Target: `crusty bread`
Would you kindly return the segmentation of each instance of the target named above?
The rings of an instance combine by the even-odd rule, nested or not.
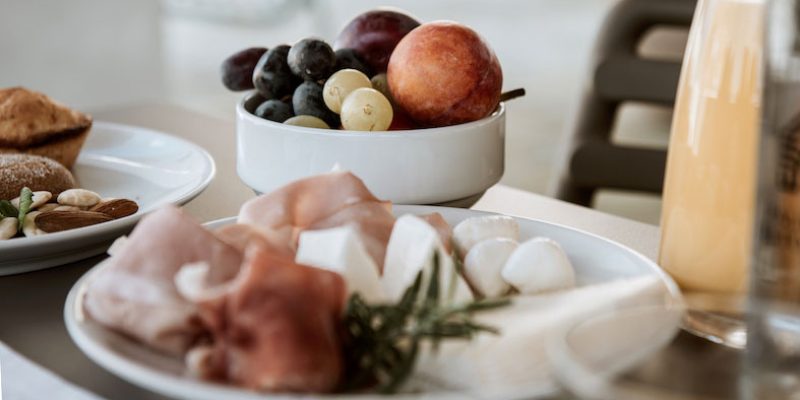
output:
[[[75,180],[69,170],[59,163],[49,158],[34,155],[20,154],[0,154],[0,200],[10,200],[19,196],[21,189],[26,186],[35,191],[50,191],[56,197],[60,192],[75,187]]]
[[[44,94],[17,87],[16,88],[0,89],[0,153],[22,153],[39,155],[51,158],[68,168],[72,167],[91,128],[92,120],[88,115],[70,109],[54,101]]]

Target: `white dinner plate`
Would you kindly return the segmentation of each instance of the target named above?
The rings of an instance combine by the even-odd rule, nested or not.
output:
[[[0,275],[13,274],[60,265],[103,253],[112,240],[128,232],[143,215],[165,204],[184,204],[200,194],[210,183],[215,173],[214,163],[210,155],[202,148],[185,140],[163,133],[139,127],[96,121],[72,171],[77,181],[77,186],[97,192],[104,197],[127,198],[138,202],[139,210],[136,214],[101,224],[28,238],[17,238],[0,242]]]
[[[316,397],[308,395],[263,394],[223,385],[200,381],[184,375],[182,360],[158,353],[139,343],[105,328],[88,318],[84,312],[82,303],[87,283],[93,274],[105,265],[101,263],[78,280],[69,293],[65,305],[64,316],[67,329],[74,342],[92,360],[109,371],[130,382],[166,396],[183,399],[204,400],[255,400]],[[652,306],[672,307],[681,302],[681,295],[675,283],[651,260],[622,245],[601,237],[567,227],[542,221],[518,218],[522,240],[540,235],[551,238],[560,243],[575,267],[578,287],[627,278],[643,276],[652,276],[657,284],[663,284],[663,296],[659,295]],[[407,206],[395,205],[394,210],[396,215],[438,212],[452,225],[466,218],[487,213],[472,210],[429,206]],[[461,399],[472,397],[467,394],[437,391],[433,393],[421,393],[388,396],[392,398]],[[530,388],[522,397],[533,398],[553,394],[557,389],[554,383]],[[315,396],[323,398],[381,398],[385,395],[341,395]],[[635,343],[637,353],[643,357],[658,348],[648,349],[649,343]],[[228,218],[206,224],[213,229],[235,222],[235,218]],[[664,329],[662,335],[672,335],[678,329],[676,320],[672,330]]]

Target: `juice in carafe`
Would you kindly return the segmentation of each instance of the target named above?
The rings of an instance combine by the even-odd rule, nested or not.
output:
[[[745,289],[749,264],[755,195],[755,175],[761,95],[761,63],[763,2],[739,0],[705,0],[708,7],[698,7],[699,12],[709,12],[708,18],[696,18],[691,30],[682,69],[672,126],[663,201],[660,264],[684,289],[708,292],[737,292]]]

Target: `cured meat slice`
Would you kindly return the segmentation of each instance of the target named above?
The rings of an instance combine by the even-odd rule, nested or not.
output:
[[[219,239],[177,208],[170,206],[161,209],[143,218],[126,241],[88,283],[84,306],[90,317],[104,325],[141,341],[161,351],[173,354],[183,354],[203,332],[197,316],[197,307],[179,294],[173,282],[174,275],[184,264],[203,261],[211,267],[207,279],[216,282],[225,281],[236,275],[242,260],[242,253]]]
[[[361,180],[350,172],[335,172],[303,179],[287,185],[271,193],[254,198],[244,204],[240,211],[238,222],[254,225],[261,228],[280,232],[295,240],[300,231],[348,206],[364,202],[374,202],[383,203],[373,196]],[[385,203],[386,208],[391,206]]]
[[[277,233],[272,231],[261,229],[253,225],[245,224],[233,224],[222,227],[214,232],[219,239],[237,249],[243,254],[245,250],[249,245],[254,244],[261,246],[277,253],[289,255],[293,254],[295,250],[290,242]]]
[[[224,285],[224,291],[214,291],[219,295],[200,301],[202,319],[211,330],[212,344],[199,346],[188,354],[187,364],[194,374],[207,379],[218,379],[251,389],[275,392],[330,392],[336,388],[343,372],[343,364],[341,350],[340,325],[346,293],[343,279],[337,273],[293,263],[292,259],[272,253],[259,246],[250,246],[239,276]]]

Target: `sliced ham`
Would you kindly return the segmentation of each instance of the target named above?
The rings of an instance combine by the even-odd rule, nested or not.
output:
[[[235,248],[221,241],[177,208],[169,206],[159,210],[143,218],[126,241],[88,283],[84,306],[89,315],[101,324],[137,339],[159,350],[172,354],[183,354],[203,332],[197,316],[197,307],[183,298],[177,291],[173,281],[174,274],[186,263],[205,262],[212,267],[207,279],[219,282],[227,280],[236,275],[241,264],[243,254]]]
[[[339,327],[346,294],[344,280],[336,273],[293,263],[292,259],[266,251],[263,247],[252,246],[247,249],[246,259],[238,276],[224,285],[224,291],[214,290],[215,295],[200,301],[202,319],[211,330],[212,344],[198,346],[187,354],[187,365],[195,375],[208,379],[219,379],[247,388],[272,392],[330,392],[338,386],[343,370]]]
[[[274,192],[257,197],[245,203],[240,210],[238,222],[250,224],[263,228],[278,231],[287,230],[291,231],[304,229],[318,221],[327,217],[348,206],[364,202],[381,202],[371,194],[361,179],[348,172],[335,172],[327,174],[319,175],[293,182]],[[294,232],[293,239],[298,232]]]
[[[237,249],[243,254],[245,250],[249,245],[254,244],[261,246],[277,253],[289,255],[294,254],[295,250],[290,242],[276,232],[262,229],[250,224],[233,224],[222,227],[214,232],[219,239]]]
[[[242,224],[248,224],[270,232],[295,248],[300,233],[305,230],[325,229],[347,225],[355,226],[368,252],[378,266],[382,267],[386,248],[394,220],[391,210],[391,203],[380,200],[373,196],[361,180],[350,172],[335,172],[303,179],[290,184],[272,193],[254,198],[243,205],[240,211],[238,222]]]

